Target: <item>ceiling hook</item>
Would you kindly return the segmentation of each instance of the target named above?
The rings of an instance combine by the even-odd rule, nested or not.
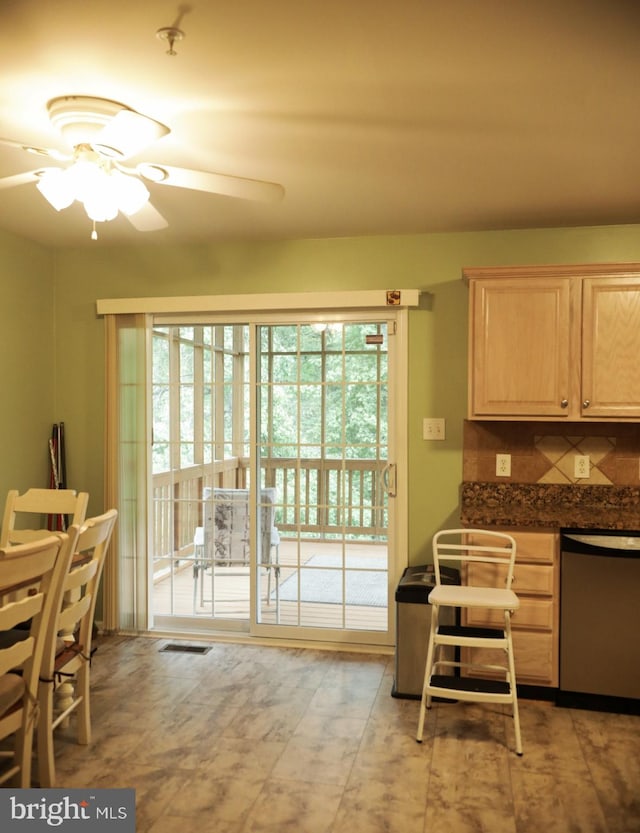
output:
[[[169,48],[166,53],[171,56],[177,55],[177,53],[174,49],[174,43],[181,40],[185,37],[185,33],[177,27],[162,27],[156,33],[156,35],[159,39],[167,41]]]

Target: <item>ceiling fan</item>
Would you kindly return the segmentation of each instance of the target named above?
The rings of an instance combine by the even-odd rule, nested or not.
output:
[[[0,189],[36,182],[38,189],[56,210],[62,210],[77,200],[82,203],[93,224],[92,239],[98,239],[94,223],[113,220],[121,211],[139,231],[151,231],[166,227],[168,222],[150,203],[146,182],[251,200],[276,201],[284,196],[284,188],[276,183],[222,174],[144,162],[131,167],[125,164],[127,160],[170,132],[169,127],[116,101],[88,96],[61,96],[47,102],[48,117],[70,147],[70,152],[64,153],[55,149],[31,146],[17,141],[0,138],[0,144],[19,148],[34,154],[47,157],[59,164],[0,178]]]

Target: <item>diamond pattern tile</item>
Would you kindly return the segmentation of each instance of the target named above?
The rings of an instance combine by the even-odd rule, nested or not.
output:
[[[617,440],[613,437],[547,436],[535,436],[535,448],[551,463],[551,468],[536,482],[561,484],[576,483],[594,485],[613,485],[613,481],[598,467],[615,449]],[[574,457],[577,454],[590,456],[590,474],[588,478],[575,478],[574,473]]]

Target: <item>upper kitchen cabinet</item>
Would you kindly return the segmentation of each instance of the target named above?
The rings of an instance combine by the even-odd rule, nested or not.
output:
[[[640,264],[614,264],[609,265],[476,268],[462,271],[470,290],[469,323],[469,415],[470,419],[584,420],[595,419],[640,420]]]
[[[636,275],[613,277],[589,277],[582,280],[582,391],[581,416],[595,418],[640,419],[640,272]]]

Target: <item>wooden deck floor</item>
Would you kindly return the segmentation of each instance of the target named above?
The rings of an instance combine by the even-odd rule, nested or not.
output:
[[[201,574],[198,584],[194,581],[193,564],[184,559],[176,567],[174,572],[155,581],[153,594],[154,616],[193,617],[198,620],[207,619],[248,620],[250,611],[249,591],[250,587],[249,568],[241,565],[216,566],[214,576],[210,570]],[[261,611],[260,621],[265,624],[278,624],[291,626],[387,631],[387,607],[358,604],[341,604],[339,598],[330,603],[276,600],[274,571],[269,589],[269,571],[262,569],[260,579]],[[341,552],[341,545],[333,542],[303,542],[303,547],[294,541],[283,541],[280,546],[280,586],[296,571],[298,561],[303,564],[321,549],[323,555]],[[357,566],[359,561],[369,566],[372,559],[379,561],[379,569],[387,569],[386,546],[357,543],[349,547],[350,565]]]

